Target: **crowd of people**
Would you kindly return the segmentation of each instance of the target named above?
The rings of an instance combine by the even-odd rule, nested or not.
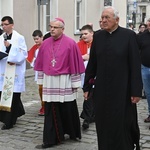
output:
[[[139,33],[137,34],[132,30],[119,26],[119,12],[113,7],[107,5],[102,12],[99,22],[100,28],[98,31],[94,31],[91,23],[85,25],[80,29],[81,35],[79,41],[75,41],[71,38],[64,34],[65,26],[65,21],[61,18],[56,18],[49,23],[50,32],[45,35],[39,30],[35,30],[32,34],[35,44],[28,50],[23,36],[14,30],[14,21],[10,16],[6,16],[1,19],[1,25],[2,27],[0,39],[0,121],[5,124],[0,129],[5,130],[13,128],[17,121],[17,118],[25,114],[25,110],[21,101],[21,94],[25,89],[25,81],[26,59],[35,70],[35,80],[39,86],[39,94],[41,102],[41,107],[38,113],[40,116],[44,116],[43,143],[35,147],[38,149],[45,149],[62,143],[65,138],[64,134],[68,134],[71,140],[81,139],[80,116],[83,120],[82,129],[87,130],[91,122],[95,122],[98,141],[98,150],[140,150],[139,140],[140,136],[136,104],[139,102],[142,96],[142,90],[143,88],[147,98],[149,115],[143,122],[150,122],[150,59],[150,44],[149,40],[150,36],[150,19],[148,19],[146,24],[142,23],[139,26]],[[82,86],[83,92],[83,111],[79,114],[76,100],[78,91]]]

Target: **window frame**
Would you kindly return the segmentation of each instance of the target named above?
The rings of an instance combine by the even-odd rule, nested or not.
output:
[[[76,35],[80,34],[80,28],[82,24],[83,20],[81,19],[83,18],[82,14],[85,14],[81,12],[83,12],[83,1],[81,0],[75,0],[75,29],[74,34]]]

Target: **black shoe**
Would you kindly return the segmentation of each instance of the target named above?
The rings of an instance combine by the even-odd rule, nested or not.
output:
[[[53,144],[41,144],[43,145],[38,145],[34,148],[40,149],[44,149],[49,148],[53,146]]]
[[[84,120],[82,125],[83,129],[88,129],[89,127],[89,122],[86,120]]]
[[[1,129],[1,130],[5,130],[13,128],[13,126],[8,126],[4,124]]]
[[[143,97],[142,95],[142,99],[146,99],[146,98],[145,94]]]
[[[149,123],[150,121],[150,114],[144,121],[145,123]]]

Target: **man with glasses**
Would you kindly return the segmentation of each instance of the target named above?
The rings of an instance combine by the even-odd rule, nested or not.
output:
[[[138,34],[142,34],[147,28],[147,25],[143,23],[142,22],[139,26],[139,30],[138,28],[139,32]]]
[[[14,22],[12,18],[10,16],[6,16],[1,19],[1,25],[4,32],[0,37],[0,52],[1,50],[0,56],[6,54],[4,55],[8,56],[0,60],[0,93],[1,97],[0,104],[0,121],[4,123],[4,124],[1,129],[3,130],[12,128],[16,123],[18,117],[19,117],[25,114],[24,108],[21,101],[21,92],[25,91],[25,78],[24,80],[26,66],[27,50],[27,49],[24,37],[17,32],[17,31],[13,30],[14,26]]]
[[[82,139],[81,138],[80,123],[78,110],[76,101],[77,97],[77,90],[81,85],[81,75],[85,70],[81,54],[77,45],[75,41],[63,34],[65,25],[63,19],[59,18],[54,18],[56,19],[50,22],[50,29],[51,37],[43,41],[38,54],[35,64],[35,70],[39,72],[38,79],[38,83],[43,85],[43,100],[45,103],[45,116],[43,136],[43,144],[35,147],[38,148],[46,148],[51,147],[60,143],[64,140],[64,134],[68,134],[70,139],[76,140],[76,138]]]

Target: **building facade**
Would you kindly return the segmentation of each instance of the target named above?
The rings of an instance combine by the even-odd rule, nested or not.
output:
[[[65,21],[65,34],[71,37],[76,41],[80,40],[79,39],[79,29],[84,25],[88,23],[93,23],[93,27],[95,31],[99,29],[99,21],[101,13],[104,7],[104,6],[111,5],[115,7],[120,13],[120,25],[124,27],[126,27],[127,5],[126,0],[122,0],[121,4],[119,0],[65,0],[0,0],[0,18],[7,15],[11,16],[14,20],[15,24],[15,29],[19,32],[24,35],[29,49],[32,46],[34,42],[32,38],[32,32],[37,29],[40,29],[44,34],[49,31],[49,22],[56,17],[60,17],[64,19]]]
[[[137,18],[137,22],[142,22],[146,23],[147,19],[149,19],[150,17],[150,12],[149,14],[150,10],[150,0],[137,0],[137,14],[138,14]]]
[[[127,22],[131,23],[129,22],[131,22],[136,26],[137,26],[141,23],[146,23],[147,19],[149,19],[150,17],[150,0],[127,0]]]

